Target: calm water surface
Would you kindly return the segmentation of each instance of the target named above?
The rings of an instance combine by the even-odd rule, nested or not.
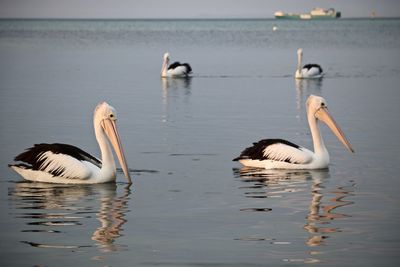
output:
[[[0,108],[1,115],[0,194],[1,227],[0,262],[2,266],[175,266],[297,266],[313,264],[320,266],[396,266],[400,263],[399,203],[399,145],[400,20],[348,20],[309,22],[263,20],[173,21],[91,21],[1,20],[0,25]],[[99,154],[92,127],[92,112],[97,103],[105,99],[119,111],[119,129],[134,182],[133,188],[127,188],[120,170],[116,185],[68,186],[25,182],[7,167],[18,153],[38,142],[62,142],[76,145],[95,155]],[[327,100],[329,108],[357,152],[350,155],[325,126],[322,131],[331,156],[331,169],[316,171],[272,171],[244,168],[231,160],[252,142],[260,139],[281,137],[312,149],[311,139],[305,113],[305,99],[311,94],[323,95]],[[173,59],[191,63],[195,76],[188,80],[159,79],[162,56],[167,50]],[[301,46],[304,51],[304,61],[320,63],[327,73],[322,81],[295,81],[296,51]]]

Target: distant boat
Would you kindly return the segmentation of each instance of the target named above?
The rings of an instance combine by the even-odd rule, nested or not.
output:
[[[313,19],[336,19],[341,17],[341,12],[337,11],[333,8],[323,9],[325,8],[313,8],[310,13],[302,13],[304,14],[298,13],[285,13],[281,11],[278,11],[274,14],[276,19],[302,19],[306,20]]]

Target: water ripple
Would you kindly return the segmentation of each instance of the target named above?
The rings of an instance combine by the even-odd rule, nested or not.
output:
[[[83,248],[96,247],[102,252],[108,252],[121,250],[125,246],[115,241],[122,235],[123,226],[126,222],[125,215],[129,210],[127,208],[130,193],[129,188],[125,188],[121,196],[117,196],[117,186],[113,184],[89,185],[62,185],[39,183],[23,182],[16,183],[14,187],[10,187],[8,191],[9,198],[15,207],[14,217],[19,220],[23,221],[26,228],[20,230],[23,233],[33,233],[26,236],[30,238],[41,240],[41,242],[30,240],[21,240],[20,242],[36,248],[47,249],[79,249]],[[81,238],[68,238],[72,233],[76,233],[83,229],[88,229],[87,225],[89,226],[97,220],[101,225],[93,230],[92,233],[78,234]],[[58,244],[54,244],[54,239],[53,234],[59,235],[58,240],[62,240]],[[94,241],[96,246],[86,244]],[[63,244],[65,243],[75,243],[73,244]]]
[[[291,222],[292,217],[285,217],[285,214],[293,215],[299,212],[303,212],[304,206],[298,205],[308,198],[308,209],[304,210],[307,214],[302,222],[293,222],[294,224],[303,223],[303,229],[309,234],[304,243],[310,248],[327,245],[327,240],[333,237],[335,233],[342,232],[341,228],[335,225],[336,220],[352,217],[351,215],[345,214],[341,208],[355,203],[347,198],[353,195],[354,187],[354,182],[351,180],[344,185],[337,186],[330,190],[327,190],[324,184],[330,175],[328,170],[307,171],[289,170],[268,170],[244,167],[239,169],[233,169],[234,176],[242,182],[251,185],[241,186],[238,188],[243,191],[244,197],[254,202],[254,208],[240,208],[239,211],[244,212],[268,212],[268,216],[277,216],[279,221]],[[273,236],[272,238],[266,239],[257,235],[252,235],[234,239],[245,241],[262,241],[269,240],[271,245],[289,245],[296,244],[296,240],[280,240],[279,236]],[[282,261],[289,262],[316,263],[321,261],[315,258],[296,259],[288,257]],[[280,213],[274,210],[292,210],[293,212]],[[312,255],[317,255],[322,254],[318,251]],[[259,206],[260,205],[271,206],[267,208]],[[282,239],[286,238],[282,235]]]

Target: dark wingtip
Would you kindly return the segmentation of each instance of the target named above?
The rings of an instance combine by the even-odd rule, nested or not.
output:
[[[8,167],[12,168],[13,167],[18,167],[28,169],[32,167],[28,165],[23,163],[18,163],[16,164],[8,164]]]

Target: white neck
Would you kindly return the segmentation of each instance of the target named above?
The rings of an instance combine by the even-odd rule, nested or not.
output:
[[[297,69],[299,73],[300,73],[302,66],[302,54],[300,53],[298,53],[298,62]]]
[[[116,167],[114,159],[111,148],[108,141],[105,133],[101,127],[100,124],[98,124],[94,126],[95,130],[96,139],[98,142],[100,148],[102,165],[100,172],[100,176],[102,179],[111,180],[116,177]]]
[[[163,62],[161,72],[161,76],[164,77],[167,75],[168,59],[164,59]]]
[[[308,115],[308,121],[311,132],[314,148],[314,153],[317,154],[323,154],[329,157],[328,152],[323,141],[321,133],[319,128],[318,125],[317,119],[315,118],[314,114],[309,114],[308,112],[307,117]]]

